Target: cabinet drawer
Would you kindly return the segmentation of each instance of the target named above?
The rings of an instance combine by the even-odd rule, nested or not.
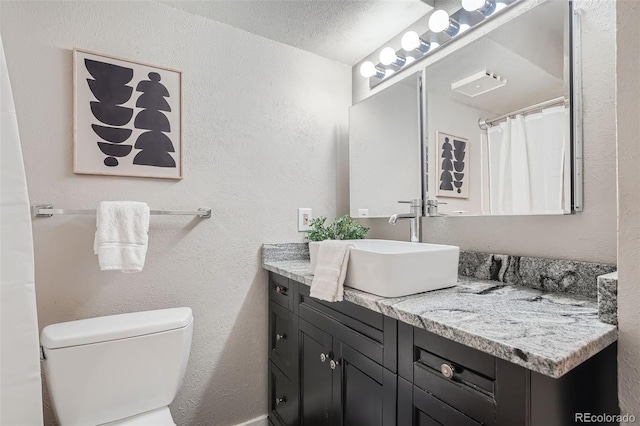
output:
[[[283,425],[290,426],[298,424],[298,395],[297,388],[273,362],[269,362],[268,381],[269,379],[269,419],[275,425]]]
[[[496,359],[492,356],[441,337],[422,329],[415,328],[413,335],[413,343],[410,347],[402,346],[401,351],[410,351],[410,359],[414,362],[410,373],[412,382],[419,388],[455,409],[485,425],[493,425],[497,424],[496,401]],[[405,353],[404,359],[408,359]]]
[[[292,312],[294,298],[293,297],[293,282],[283,276],[270,272],[269,275],[269,298]]]
[[[310,287],[306,285],[299,285],[299,290],[297,303],[300,305],[307,305],[340,322],[378,341],[382,341],[382,332],[384,328],[384,316],[379,313],[355,304],[348,302],[326,302],[310,297]]]
[[[413,389],[413,418],[412,425],[419,426],[481,426],[481,424],[475,421],[459,411],[449,406],[430,394],[414,386]]]
[[[485,425],[496,425],[496,408],[495,401],[491,397],[468,388],[465,384],[455,381],[455,372],[453,379],[445,378],[440,372],[436,372],[422,365],[418,364],[414,366],[414,384],[420,389],[426,390],[428,393],[454,408]]]
[[[269,301],[269,358],[284,372],[293,380],[296,376],[297,344],[297,318],[288,310],[273,301]]]

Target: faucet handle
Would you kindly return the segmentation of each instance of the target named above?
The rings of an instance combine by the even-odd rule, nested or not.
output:
[[[415,198],[414,199],[408,200],[401,200],[396,202],[401,203],[411,204],[411,207],[418,207],[422,206],[424,200]]]

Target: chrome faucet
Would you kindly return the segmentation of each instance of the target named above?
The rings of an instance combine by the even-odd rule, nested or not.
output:
[[[389,219],[389,224],[395,225],[398,219],[410,219],[410,242],[422,242],[422,236],[421,227],[422,207],[423,203],[422,199],[413,199],[410,201],[399,201],[399,203],[410,203],[411,212],[404,214],[393,214]]]
[[[435,216],[439,216],[438,208],[439,204],[448,204],[445,202],[440,202],[436,199],[430,199],[425,202],[427,216],[433,217]]]

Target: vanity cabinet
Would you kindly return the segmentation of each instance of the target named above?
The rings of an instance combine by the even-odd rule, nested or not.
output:
[[[349,302],[327,303],[309,297],[309,287],[270,272],[269,331],[269,420],[271,425],[436,426],[561,426],[574,424],[575,413],[595,413],[618,414],[617,387],[616,344],[610,346],[558,379],[554,379],[418,328]]]
[[[270,273],[269,332],[269,419],[272,425],[354,425],[389,426],[396,425],[397,405],[397,321],[365,308],[346,302],[328,304],[309,297],[309,287],[290,280],[286,283],[281,276]]]

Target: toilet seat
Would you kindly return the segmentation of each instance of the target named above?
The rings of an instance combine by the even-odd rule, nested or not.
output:
[[[154,410],[134,416],[112,422],[106,423],[99,426],[176,426],[173,420],[168,407],[163,407],[158,409]]]

